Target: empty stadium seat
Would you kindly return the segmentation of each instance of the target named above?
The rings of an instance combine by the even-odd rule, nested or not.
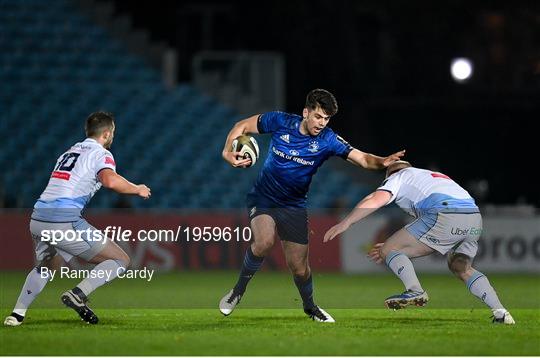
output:
[[[255,180],[264,159],[254,168],[246,170],[232,169],[220,158],[223,142],[229,129],[239,117],[231,109],[200,93],[189,84],[182,84],[169,92],[161,82],[160,74],[137,56],[128,52],[123,45],[77,10],[76,4],[65,0],[44,1],[38,0],[3,0],[0,4],[0,79],[1,85],[0,137],[3,141],[0,162],[2,168],[1,183],[19,206],[30,207],[42,191],[57,157],[72,144],[84,139],[83,123],[88,114],[97,110],[113,111],[116,115],[117,131],[112,149],[120,172],[133,181],[147,183],[152,189],[152,200],[146,201],[128,198],[127,203],[139,208],[178,208],[199,209],[204,208],[243,209],[245,195]],[[352,196],[355,202],[366,191],[357,185],[349,185],[347,176],[324,166],[316,176],[310,196],[312,207],[330,207],[337,196]],[[102,190],[92,201],[91,207],[105,208],[117,205],[119,196]],[[262,157],[267,155],[268,138],[259,137]]]

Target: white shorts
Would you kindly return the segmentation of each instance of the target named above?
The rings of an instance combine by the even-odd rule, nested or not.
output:
[[[45,222],[32,219],[30,222],[30,231],[35,244],[35,253],[38,264],[51,258],[58,254],[68,263],[73,257],[79,257],[87,261],[91,260],[95,256],[105,248],[106,239],[96,240],[96,238],[100,236],[104,238],[103,234],[97,229],[89,224],[86,220],[82,219],[76,222],[57,223],[51,222]],[[58,238],[63,233],[71,231],[74,235],[66,235],[66,239],[60,240],[54,243],[49,239],[54,231]]]
[[[454,213],[436,212],[434,213],[420,217],[405,227],[405,229],[421,242],[444,255],[450,251],[464,254],[472,259],[476,256],[478,249],[478,241],[482,232],[482,218],[480,213],[452,212]]]

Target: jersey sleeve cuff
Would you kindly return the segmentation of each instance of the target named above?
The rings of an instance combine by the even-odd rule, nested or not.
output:
[[[388,192],[391,196],[391,197],[387,203],[384,205],[387,205],[394,201],[395,199],[395,194],[390,190],[382,188],[377,188],[376,191],[383,191]]]
[[[257,129],[259,134],[261,134],[266,133],[262,127],[262,118],[263,114],[260,114],[257,119]]]
[[[106,169],[110,169],[114,171],[114,173],[115,171],[116,173],[115,168],[109,167],[103,167],[99,169],[98,169],[96,173],[96,176],[98,176],[101,171]]]
[[[346,152],[345,150],[342,154],[338,155],[345,160],[347,160],[350,153],[353,149],[354,148],[350,147],[346,149]]]

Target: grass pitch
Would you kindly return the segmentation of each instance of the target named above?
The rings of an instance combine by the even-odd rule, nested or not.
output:
[[[254,278],[240,306],[230,317],[222,317],[217,308],[217,303],[235,281],[236,273],[231,272],[161,274],[149,282],[141,280],[117,280],[93,293],[91,305],[100,318],[100,323],[94,326],[83,324],[72,310],[63,308],[59,300],[60,293],[78,283],[73,280],[55,280],[48,285],[29,312],[22,327],[0,327],[0,354],[5,355],[540,355],[540,277],[531,275],[488,275],[503,302],[511,311],[518,324],[514,326],[490,324],[490,311],[468,293],[464,285],[450,275],[419,275],[432,300],[427,307],[406,309],[394,312],[383,308],[384,297],[402,291],[401,283],[391,275],[351,276],[339,274],[315,274],[316,301],[336,318],[337,324],[319,324],[311,321],[303,314],[292,279],[286,274],[261,272]],[[0,311],[2,318],[9,314],[25,277],[25,273],[0,273]]]

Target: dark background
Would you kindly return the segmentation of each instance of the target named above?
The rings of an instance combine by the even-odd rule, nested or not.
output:
[[[407,148],[407,159],[417,166],[439,169],[471,189],[483,179],[489,183],[489,191],[474,193],[478,199],[500,204],[527,203],[539,206],[540,194],[535,174],[538,165],[536,124],[540,114],[540,14],[538,2],[404,1],[387,2],[343,1],[271,1],[265,2],[239,1],[156,1],[140,3],[116,0],[114,4],[118,14],[128,14],[133,18],[135,27],[149,29],[154,40],[164,40],[179,51],[179,81],[189,81],[192,55],[202,50],[263,50],[284,53],[286,62],[287,111],[298,113],[302,110],[306,93],[316,87],[326,88],[336,94],[341,110],[329,125],[360,150],[386,155],[403,148]],[[456,57],[468,57],[474,62],[474,76],[466,83],[458,84],[450,76],[450,61]]]

